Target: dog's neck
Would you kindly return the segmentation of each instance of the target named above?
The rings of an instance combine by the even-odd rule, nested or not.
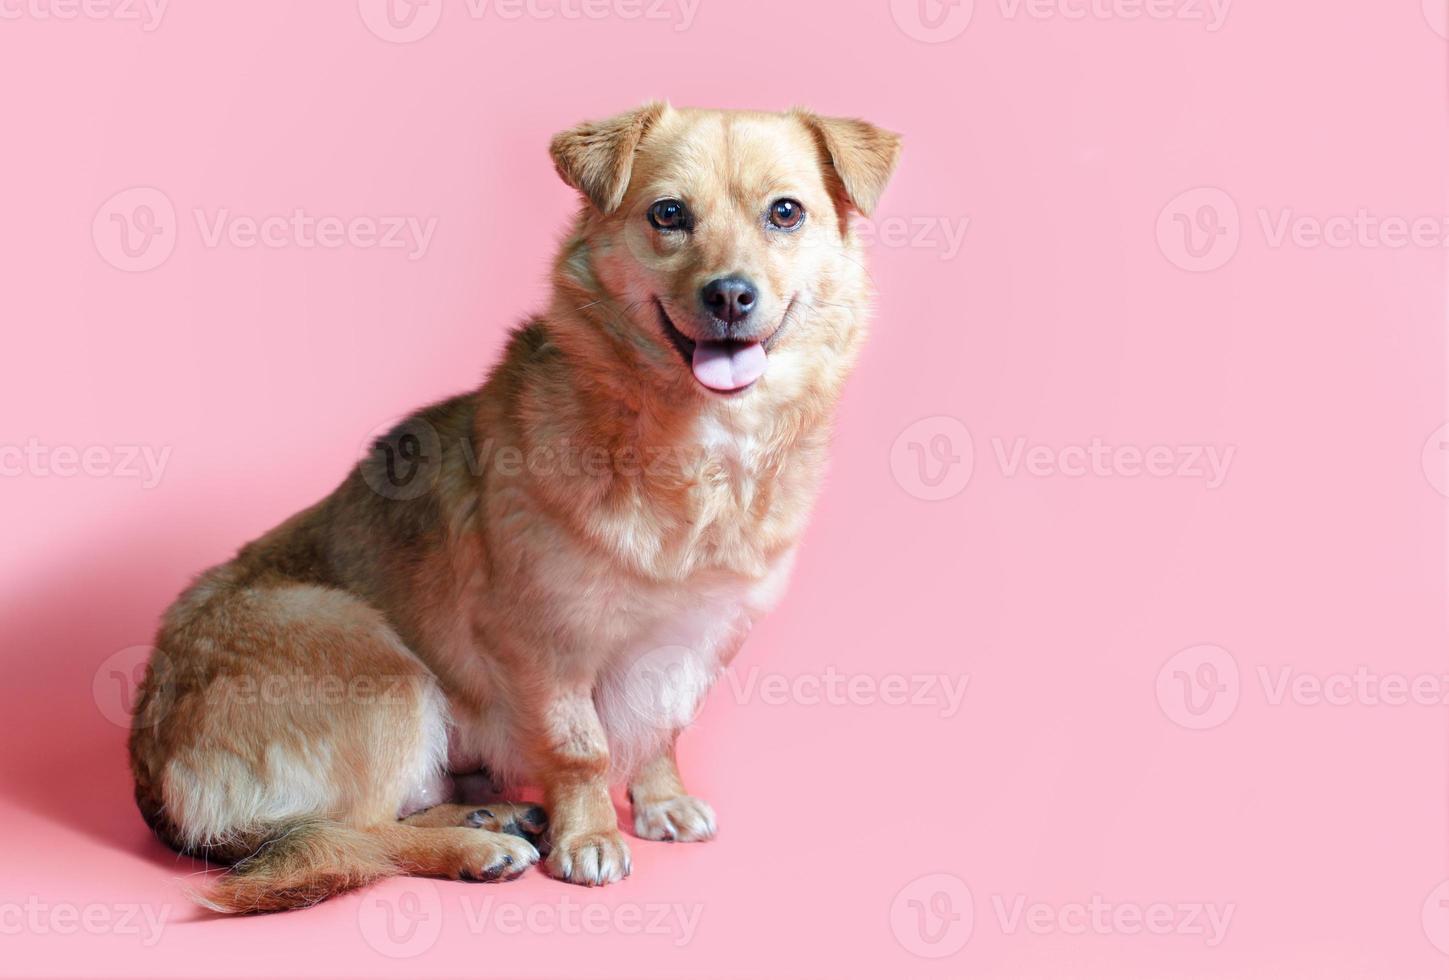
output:
[[[671,348],[652,352],[637,350],[611,329],[626,312],[622,304],[608,300],[582,312],[569,307],[570,315],[589,323],[590,345],[584,350],[569,342],[579,332],[558,330],[557,342],[564,358],[570,362],[569,376],[584,381],[571,389],[577,414],[589,420],[592,433],[620,451],[628,446],[645,454],[666,454],[685,468],[717,461],[755,479],[769,479],[780,469],[794,464],[796,455],[824,448],[839,391],[838,384],[816,386],[803,397],[787,397],[771,390],[768,374],[757,389],[732,396],[704,392],[685,370],[671,385],[661,386],[658,373],[641,362],[652,354],[668,361],[676,355]]]
[[[596,370],[601,349],[569,349],[567,338],[586,334],[550,322],[556,315],[588,316],[566,301],[545,319],[518,333],[497,381],[503,385],[506,424],[525,453],[542,446],[558,456],[583,460],[578,473],[534,483],[552,512],[580,535],[652,579],[679,580],[701,572],[727,572],[753,578],[764,575],[793,548],[803,528],[824,471],[832,400],[818,392],[811,398],[777,405],[753,392],[741,399],[685,398],[648,389],[649,374],[625,374],[632,384]]]

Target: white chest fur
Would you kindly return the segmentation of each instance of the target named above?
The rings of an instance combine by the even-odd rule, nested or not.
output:
[[[790,571],[791,555],[776,563],[766,577],[752,581],[732,576],[700,576],[682,585],[633,586],[604,597],[594,609],[574,607],[581,623],[608,624],[593,635],[611,640],[609,654],[600,671],[594,689],[595,704],[607,736],[615,770],[626,773],[691,722],[714,681],[743,645],[755,620],[779,602]]]
[[[595,704],[609,741],[614,769],[627,773],[692,721],[710,687],[747,638],[755,617],[764,611],[753,591],[739,586],[717,588],[693,595],[675,593],[649,627],[632,636],[601,673],[595,688]]]
[[[704,577],[686,584],[643,585],[611,575],[580,583],[578,556],[559,553],[555,560],[570,563],[574,590],[568,601],[553,607],[565,614],[558,631],[561,645],[572,648],[571,655],[596,657],[595,705],[608,740],[612,765],[617,775],[625,776],[692,721],[709,689],[747,637],[754,620],[777,604],[788,580],[793,554],[776,562],[767,576],[757,580]],[[455,772],[485,767],[507,781],[526,781],[509,720],[486,703],[455,704],[450,756]],[[471,687],[482,692],[489,686],[488,668],[476,650],[454,652],[477,666],[466,669]],[[550,569],[540,568],[540,578],[550,579]]]

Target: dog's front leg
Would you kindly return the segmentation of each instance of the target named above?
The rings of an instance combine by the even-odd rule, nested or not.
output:
[[[641,838],[660,841],[699,841],[711,839],[717,830],[715,814],[710,805],[686,792],[676,761],[673,740],[659,754],[642,765],[630,781],[629,796],[633,808],[635,832]]]
[[[608,783],[610,762],[606,737],[588,688],[555,692],[538,706],[529,726],[532,735],[529,753],[545,795],[549,826],[550,851],[545,865],[549,873],[559,879],[590,886],[611,883],[629,875],[632,866],[629,849],[618,829]]]

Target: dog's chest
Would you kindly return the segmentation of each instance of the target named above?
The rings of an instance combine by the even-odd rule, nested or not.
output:
[[[788,570],[782,562],[777,576],[750,582],[735,580],[695,583],[694,587],[623,589],[584,614],[595,636],[608,636],[611,648],[594,685],[595,702],[616,767],[628,770],[690,723],[721,670],[732,660],[748,636],[755,619],[776,603]]]
[[[696,435],[698,453],[672,474],[665,465],[652,474],[659,482],[636,493],[630,505],[593,519],[603,553],[569,534],[565,543],[534,553],[534,587],[553,593],[544,605],[559,613],[561,632],[578,656],[599,658],[602,690],[640,672],[641,666],[668,660],[681,689],[704,688],[742,644],[754,619],[773,608],[784,590],[794,549],[777,550],[781,534],[770,513],[761,514],[755,504],[763,488],[760,444],[754,439],[708,420]],[[680,479],[679,493],[670,493],[671,476]],[[567,594],[555,593],[556,583],[567,583]]]
[[[563,548],[541,558],[535,570],[536,582],[567,583],[567,595],[555,594],[546,605],[552,615],[560,651],[579,660],[591,660],[604,668],[644,656],[661,647],[688,648],[704,658],[726,660],[733,655],[751,621],[776,605],[789,570],[789,557],[768,563],[766,573],[756,577],[721,571],[700,571],[681,580],[648,581],[622,571],[612,563]]]
[[[778,603],[790,571],[797,520],[755,505],[763,491],[780,500],[778,481],[762,488],[758,445],[722,429],[700,432],[699,455],[655,461],[633,491],[594,500],[568,521],[526,505],[516,510],[505,497],[489,516],[495,529],[489,536],[497,551],[489,565],[506,573],[489,575],[464,592],[465,617],[472,625],[453,634],[447,659],[460,666],[457,675],[479,696],[470,710],[456,712],[455,759],[477,760],[497,771],[515,771],[518,759],[506,711],[489,710],[505,680],[494,673],[488,639],[551,662],[554,676],[592,676],[595,702],[616,768],[627,771],[690,722],[713,681],[742,645],[754,620]]]
[[[616,772],[628,772],[691,721],[711,685],[743,644],[754,620],[777,604],[789,576],[792,554],[771,562],[766,576],[750,577],[715,572],[698,574],[677,582],[643,582],[566,536],[558,536],[549,548],[532,548],[525,593],[532,597],[525,620],[494,621],[490,634],[500,629],[516,639],[527,630],[530,655],[553,661],[556,676],[584,670],[594,677],[594,699]],[[523,774],[522,760],[507,706],[496,699],[507,684],[489,650],[475,645],[480,632],[461,622],[434,650],[453,666],[448,674],[474,693],[454,703],[454,728],[450,743],[453,768],[461,772],[484,766],[506,779]],[[471,612],[487,620],[496,599],[484,598]]]
[[[818,467],[812,458],[792,458],[788,464],[751,430],[760,427],[757,422],[729,424],[713,418],[701,419],[689,442],[654,457],[639,478],[611,496],[610,506],[591,513],[581,524],[584,533],[609,555],[618,569],[628,569],[645,579],[675,582],[693,598],[703,596],[726,603],[731,599],[718,585],[725,575],[744,582],[733,598],[748,605],[753,583],[769,578],[780,555],[790,549],[800,533],[818,482]],[[674,597],[665,593],[665,605]]]

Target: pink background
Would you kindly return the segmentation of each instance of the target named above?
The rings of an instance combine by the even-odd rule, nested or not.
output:
[[[0,10],[4,383],[0,387],[3,784],[0,788],[0,969],[13,974],[808,976],[1430,977],[1449,971],[1446,829],[1446,707],[1350,693],[1347,705],[1272,695],[1281,668],[1324,681],[1359,670],[1445,691],[1445,470],[1436,430],[1445,423],[1445,7],[1441,1],[1237,3],[1222,22],[1126,16],[1140,5],[1104,0],[1085,18],[1043,18],[1003,0],[956,6],[931,42],[910,2],[702,0],[691,19],[629,19],[630,0],[604,3],[605,19],[471,17],[463,0],[417,11],[429,34],[405,45],[377,36],[374,3],[173,3],[153,26],[21,0]],[[180,890],[198,866],[152,843],[132,805],[110,668],[149,641],[157,615],[192,574],[333,488],[373,428],[400,412],[477,383],[515,321],[541,306],[552,247],[575,203],[544,155],[552,131],[658,95],[680,103],[814,109],[869,118],[906,134],[906,156],[879,213],[912,229],[872,248],[880,301],[874,334],[842,409],[835,463],[788,599],[745,648],[737,678],[864,678],[845,700],[717,690],[683,751],[694,786],[717,806],[723,832],[707,847],[634,842],[635,875],[620,887],[586,892],[533,874],[505,887],[397,880],[301,914],[223,922],[194,913]],[[422,257],[387,248],[206,245],[195,213],[438,219]],[[999,461],[1017,439],[1059,450],[1105,445],[1235,452],[1220,487],[1192,475],[1033,475]],[[1226,934],[1036,931],[998,916],[1021,896],[1057,911],[1096,896],[1116,907],[1233,906]],[[1432,221],[1437,240],[1395,248],[1367,230],[1337,248],[1274,237],[1282,209],[1315,221],[1357,213]],[[158,190],[176,211],[136,271],[122,271],[115,216],[143,221],[132,187]],[[963,703],[891,704],[871,692],[892,674],[970,678]],[[557,910],[567,901],[615,924],[587,932],[547,917],[500,935],[497,904]],[[1193,714],[1170,658],[1186,653],[1187,676],[1237,682],[1208,717]],[[127,445],[171,453],[153,487],[118,464]],[[672,902],[699,915],[690,934],[638,932]],[[1225,230],[1202,262],[1188,253],[1178,216]],[[62,476],[64,448],[96,450],[93,475]],[[120,922],[130,907],[167,919],[157,938]]]

